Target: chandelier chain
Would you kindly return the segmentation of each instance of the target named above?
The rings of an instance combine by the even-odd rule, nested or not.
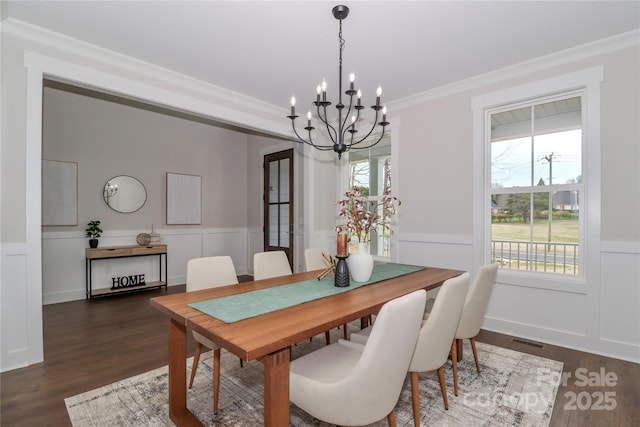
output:
[[[308,132],[308,139],[302,138],[296,129],[295,120],[298,116],[295,113],[295,96],[291,100],[291,114],[287,117],[291,119],[294,132],[299,141],[322,151],[327,151],[331,150],[337,153],[340,160],[342,153],[354,149],[365,149],[373,147],[381,141],[385,134],[385,127],[390,124],[386,120],[386,108],[380,105],[381,88],[379,87],[376,93],[376,104],[370,107],[376,113],[371,127],[361,139],[355,138],[357,131],[356,127],[360,118],[360,110],[365,108],[361,103],[361,92],[354,89],[354,75],[350,74],[350,85],[348,90],[344,92],[349,98],[347,110],[343,112],[345,106],[342,101],[343,90],[342,85],[343,51],[346,43],[342,31],[342,22],[348,14],[349,8],[345,6],[335,6],[332,11],[335,18],[339,20],[339,30],[338,34],[339,50],[338,102],[335,106],[338,114],[336,123],[337,129],[332,125],[327,112],[327,108],[332,103],[326,99],[326,81],[323,80],[322,84],[317,88],[317,99],[313,103],[316,107],[317,116],[324,125],[332,145],[325,145],[314,143],[311,132],[315,129],[311,124],[311,111],[307,115],[307,125],[304,129]],[[376,128],[376,125],[381,126],[382,131],[375,141],[368,144],[359,145],[368,140]],[[379,111],[382,110],[382,120],[378,123]],[[354,95],[357,95],[357,104],[354,106]],[[351,123],[347,125],[350,115]]]

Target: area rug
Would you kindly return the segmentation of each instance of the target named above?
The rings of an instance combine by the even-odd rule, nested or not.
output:
[[[562,363],[478,342],[477,347],[482,373],[477,373],[469,344],[464,345],[464,358],[459,364],[459,396],[453,396],[453,382],[450,364],[445,367],[450,409],[445,411],[436,372],[420,374],[421,425],[440,426],[548,426],[562,372]],[[168,415],[168,376],[166,366],[112,384],[64,399],[73,427],[103,426],[174,426]],[[221,382],[218,414],[214,416],[212,406],[212,352],[202,354],[193,388],[188,393],[188,408],[207,426],[262,426],[263,412],[263,368],[261,362],[253,361],[241,367],[237,357],[223,350],[221,360]],[[396,416],[399,426],[413,426],[410,380],[408,375],[396,409]],[[291,404],[290,410],[290,426],[328,426]],[[324,345],[324,335],[319,335],[312,340],[294,346],[292,352],[293,359]],[[331,337],[333,343],[342,335],[342,331],[334,330]],[[387,426],[386,419],[370,426]],[[192,363],[189,358],[187,375]]]

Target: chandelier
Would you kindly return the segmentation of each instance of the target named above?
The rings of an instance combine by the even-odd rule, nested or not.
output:
[[[327,84],[325,80],[318,86],[316,100],[313,104],[316,108],[316,115],[326,130],[333,145],[324,145],[313,142],[312,131],[316,128],[312,126],[312,114],[310,110],[307,114],[307,125],[304,129],[308,132],[308,139],[301,137],[296,128],[295,95],[291,99],[291,114],[287,117],[291,119],[293,130],[299,141],[322,151],[328,151],[332,150],[337,153],[340,160],[342,153],[355,149],[366,149],[372,147],[381,141],[384,136],[385,128],[390,123],[386,121],[386,107],[380,105],[381,87],[377,88],[375,105],[370,107],[376,114],[369,130],[361,137],[357,136],[361,110],[365,108],[362,104],[361,91],[354,89],[355,76],[351,72],[349,87],[344,93],[348,98],[348,105],[343,104],[342,91],[342,55],[345,42],[342,36],[342,21],[348,16],[349,8],[343,5],[338,5],[331,10],[335,19],[339,20],[339,64],[338,101],[335,107],[338,111],[337,120],[333,125],[327,113],[327,107],[331,105],[331,101],[327,101]],[[368,140],[377,125],[382,127],[382,131],[377,139]],[[381,112],[382,118],[380,122],[377,121]]]

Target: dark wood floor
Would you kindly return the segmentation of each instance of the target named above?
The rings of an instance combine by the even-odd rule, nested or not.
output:
[[[0,426],[70,426],[63,399],[164,365],[167,361],[167,319],[149,305],[149,297],[165,294],[164,289],[140,293],[99,299],[90,302],[80,301],[43,306],[45,362],[0,374],[1,392]],[[540,348],[512,341],[511,336],[482,331],[477,340],[565,362],[564,371],[573,374],[559,389],[550,426],[640,426],[640,365],[549,345]],[[596,387],[580,386],[575,377],[576,370],[582,368],[588,373],[599,372],[602,368],[617,375],[617,385],[610,387]],[[612,397],[616,406],[615,410],[577,409],[597,403],[599,392],[616,393],[606,401],[600,401],[601,406],[610,406]],[[169,287],[168,293],[184,292],[184,286]],[[571,399],[572,392],[578,399]],[[575,404],[576,410],[569,410]]]

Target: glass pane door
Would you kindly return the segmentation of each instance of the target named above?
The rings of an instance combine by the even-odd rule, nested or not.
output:
[[[292,149],[266,155],[264,159],[264,180],[265,184],[264,195],[264,210],[265,214],[264,223],[264,251],[281,250],[285,252],[293,269],[293,220],[293,151]]]

